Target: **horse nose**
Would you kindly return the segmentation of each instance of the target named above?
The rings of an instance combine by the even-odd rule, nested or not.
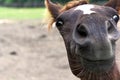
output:
[[[77,54],[78,54],[87,59],[92,60],[105,60],[110,59],[114,57],[114,54],[112,50],[112,46],[110,45],[112,45],[110,40],[109,39],[107,35],[107,32],[101,28],[97,29],[99,28],[90,28],[90,26],[86,24],[81,24],[83,25],[79,25],[76,27],[75,28],[73,31],[73,39],[76,44],[77,42],[77,47],[79,47],[75,50],[77,50],[76,53]]]
[[[87,26],[82,24],[78,24],[80,25],[76,25],[78,26],[74,29],[73,34],[73,39],[77,44],[82,45],[86,44],[88,41],[89,43],[88,38],[88,33]]]

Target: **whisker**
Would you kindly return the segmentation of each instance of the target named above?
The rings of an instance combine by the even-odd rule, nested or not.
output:
[[[79,67],[83,67],[81,65],[75,64],[76,65],[71,65],[71,67],[75,68]]]
[[[76,59],[73,59],[69,58],[70,61],[75,61],[76,63]]]
[[[72,69],[72,71],[75,71],[80,70],[81,72],[82,68],[75,68],[77,69]]]

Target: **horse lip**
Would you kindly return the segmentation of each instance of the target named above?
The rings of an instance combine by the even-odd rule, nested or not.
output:
[[[82,59],[87,61],[88,62],[99,62],[110,61],[114,61],[115,57],[109,58],[110,59],[98,60],[93,60],[82,57]]]
[[[81,60],[82,66],[89,70],[93,72],[99,72],[97,73],[109,71],[113,66],[115,61],[115,57],[109,59],[103,60],[93,60],[87,59],[82,57]]]

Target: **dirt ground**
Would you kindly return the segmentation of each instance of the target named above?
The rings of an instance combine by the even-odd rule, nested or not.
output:
[[[46,24],[42,24],[41,21],[42,20],[26,20],[22,21],[8,20],[0,20],[0,80],[80,80],[74,76],[71,72],[68,65],[67,56],[63,41],[56,28],[54,28],[50,31],[47,30]],[[120,39],[117,43],[117,62],[120,62],[120,51],[119,53],[120,45]]]

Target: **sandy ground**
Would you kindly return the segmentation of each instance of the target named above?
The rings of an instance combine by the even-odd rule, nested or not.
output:
[[[18,21],[0,20],[0,80],[80,80],[74,76],[71,72],[68,64],[67,57],[63,41],[58,32],[55,28],[48,32],[45,24],[41,24],[41,20],[32,20]],[[118,62],[120,61],[119,57],[120,54],[119,49],[120,45],[120,41],[118,41],[117,44],[118,44],[117,48]]]

